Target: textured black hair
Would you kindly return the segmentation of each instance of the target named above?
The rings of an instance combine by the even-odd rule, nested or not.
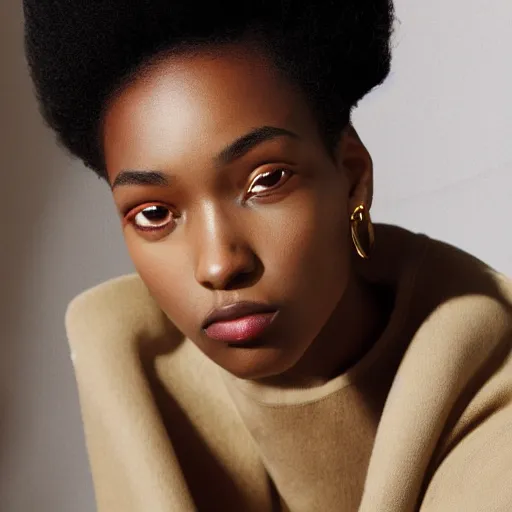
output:
[[[393,21],[393,0],[272,0],[207,2],[158,0],[23,0],[25,19],[25,51],[41,112],[47,124],[55,131],[59,143],[101,177],[106,178],[100,133],[102,116],[108,99],[123,83],[133,77],[146,63],[164,52],[182,51],[199,46],[206,49],[213,44],[238,42],[252,34],[272,59],[274,64],[301,88],[315,112],[322,135],[329,150],[333,149],[342,130],[350,121],[350,112],[361,98],[386,78],[390,68],[390,39]]]

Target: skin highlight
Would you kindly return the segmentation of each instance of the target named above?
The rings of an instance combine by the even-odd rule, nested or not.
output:
[[[382,330],[386,320],[380,294],[359,275],[349,230],[349,216],[358,204],[372,205],[372,159],[351,125],[342,132],[334,160],[322,141],[315,117],[300,91],[276,71],[268,57],[252,46],[235,46],[162,58],[133,79],[112,98],[105,113],[102,132],[105,161],[113,196],[121,217],[126,244],[137,270],[156,301],[178,329],[213,361],[239,378],[267,381],[284,386],[318,386],[351,366],[365,353]],[[281,311],[258,348],[234,348],[208,338],[200,327],[211,308],[246,300],[276,304]]]

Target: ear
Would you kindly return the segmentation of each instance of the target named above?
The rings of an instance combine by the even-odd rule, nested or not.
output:
[[[350,215],[357,206],[362,204],[369,210],[371,207],[373,196],[373,163],[370,155],[353,126],[350,123],[342,132],[340,143],[337,152],[337,158],[341,171],[345,173],[349,187],[348,205]]]

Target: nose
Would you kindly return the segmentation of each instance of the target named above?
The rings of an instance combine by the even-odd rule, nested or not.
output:
[[[222,222],[217,218],[215,223],[211,218],[208,229],[199,235],[197,266],[195,270],[195,277],[198,283],[209,290],[229,290],[251,286],[257,279],[261,266],[258,258],[245,239],[233,230],[227,221]]]

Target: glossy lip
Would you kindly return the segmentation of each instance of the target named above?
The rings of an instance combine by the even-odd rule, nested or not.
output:
[[[218,322],[235,320],[241,318],[257,314],[266,313],[274,313],[278,311],[277,307],[269,304],[245,301],[224,306],[216,309],[215,309],[209,313],[202,325],[202,329],[205,330],[214,323]]]

